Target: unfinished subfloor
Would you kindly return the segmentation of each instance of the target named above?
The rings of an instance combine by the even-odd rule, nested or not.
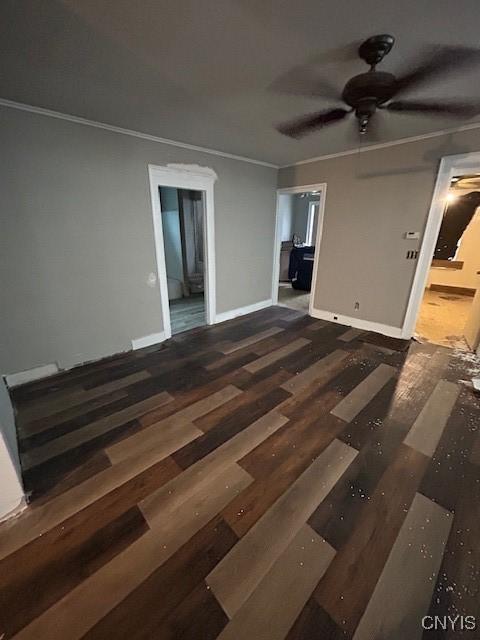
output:
[[[463,333],[471,308],[473,297],[455,294],[432,291],[428,287],[425,291],[416,327],[416,335],[420,340],[452,348],[469,351],[469,347],[465,341]]]
[[[310,293],[292,288],[291,283],[279,283],[278,298],[278,305],[284,306],[304,312],[308,313],[309,309]]]
[[[229,322],[184,333],[161,345],[122,355],[19,388],[14,393],[26,487],[32,494],[32,506],[15,521],[0,525],[0,634],[3,639],[68,640],[90,639],[221,640],[408,640],[422,638],[421,616],[470,615],[480,620],[479,580],[480,576],[480,401],[464,381],[479,371],[474,357],[433,345],[400,341],[317,320],[283,307],[273,307]]]

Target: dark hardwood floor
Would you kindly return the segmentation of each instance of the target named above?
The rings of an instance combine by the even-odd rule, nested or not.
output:
[[[24,479],[32,503],[21,516],[0,526],[0,638],[47,640],[105,639],[238,640],[413,640],[417,638],[480,638],[479,630],[422,630],[422,616],[474,616],[480,626],[480,402],[468,383],[476,364],[471,357],[434,345],[404,342],[316,320],[291,309],[275,307],[213,327],[203,327],[177,336],[162,345],[121,355],[18,388],[14,393]]]

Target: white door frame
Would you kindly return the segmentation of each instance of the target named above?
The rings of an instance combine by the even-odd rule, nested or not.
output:
[[[205,269],[205,296],[206,318],[207,324],[214,324],[216,315],[215,265],[214,208],[214,185],[217,175],[212,169],[195,165],[184,165],[171,164],[164,166],[148,165],[155,245],[161,313],[163,320],[163,332],[166,340],[172,336],[171,328],[163,231],[159,190],[160,186],[199,191],[203,192],[204,214],[204,247]]]
[[[452,178],[456,175],[475,173],[480,173],[480,152],[475,152],[443,157],[441,160],[421,246],[403,325],[401,337],[407,339],[411,338],[414,332],[424,293],[445,209],[447,196]]]
[[[305,239],[306,245],[312,245],[314,244],[312,236],[313,234],[313,229],[315,225],[315,215],[317,212],[317,220],[318,216],[317,209],[319,212],[319,208],[320,204],[319,201],[311,200],[310,199],[308,209],[307,224],[306,237]]]
[[[315,253],[313,267],[312,284],[309,305],[309,314],[312,315],[314,294],[316,282],[317,267],[323,230],[326,197],[327,183],[316,183],[313,184],[277,189],[275,231],[274,251],[273,258],[272,291],[272,305],[278,304],[278,297],[280,262],[281,241],[280,240],[280,225],[279,204],[281,195],[291,195],[314,191],[319,191],[319,205],[317,229],[315,243]]]

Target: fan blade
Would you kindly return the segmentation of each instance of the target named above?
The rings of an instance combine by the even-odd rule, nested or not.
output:
[[[480,49],[465,47],[449,46],[432,49],[429,55],[416,67],[397,78],[395,95],[406,90],[413,88],[422,83],[440,74],[453,70],[458,71],[461,67],[465,67],[480,62]]]
[[[442,116],[447,115],[451,115],[468,118],[472,117],[480,113],[480,104],[468,103],[442,103],[423,101],[395,101],[388,104],[383,108],[391,111],[417,113],[423,113]]]
[[[312,71],[298,67],[293,69],[276,80],[269,86],[269,90],[283,94],[296,95],[315,98],[319,97],[330,100],[341,101],[341,90],[328,80],[320,77]]]
[[[277,126],[277,130],[283,134],[293,138],[300,138],[308,132],[315,129],[323,127],[327,125],[341,120],[351,112],[341,108],[337,108],[329,110],[317,112],[282,124]]]
[[[315,98],[319,97],[334,101],[341,101],[342,87],[338,87],[335,81],[323,77],[327,71],[332,78],[336,78],[338,74],[338,68],[326,70],[325,65],[335,64],[354,61],[358,59],[358,48],[361,42],[355,41],[348,44],[322,51],[310,57],[302,63],[296,65],[284,72],[269,85],[268,89],[274,92]]]

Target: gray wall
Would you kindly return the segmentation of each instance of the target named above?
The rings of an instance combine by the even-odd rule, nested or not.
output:
[[[397,327],[402,327],[416,263],[405,259],[406,250],[420,247],[420,241],[406,241],[401,237],[405,231],[424,231],[440,158],[444,156],[480,150],[480,130],[476,129],[405,144],[284,168],[279,171],[279,188],[327,182],[323,236],[317,266],[317,282],[314,298],[315,308]],[[357,300],[360,304],[359,312],[355,312],[354,306]]]
[[[162,331],[158,288],[148,287],[147,280],[150,272],[156,272],[152,219],[147,164],[185,163],[211,167],[218,175],[215,191],[216,270],[217,276],[217,314],[270,298],[273,254],[276,169],[175,147],[8,108],[0,107],[0,190],[1,194],[0,247],[1,296],[0,335],[7,336],[0,348],[1,373],[10,373],[57,361],[62,368],[131,348],[131,339]]]

